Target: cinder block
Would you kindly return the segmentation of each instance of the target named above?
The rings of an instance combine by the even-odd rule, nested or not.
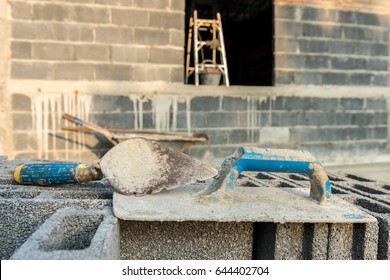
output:
[[[92,106],[94,111],[96,112],[117,111],[119,108],[119,111],[123,112],[128,111],[132,111],[133,109],[133,103],[129,98],[124,96],[102,95],[94,95],[93,98],[93,104]]]
[[[328,45],[326,44],[323,43],[325,42],[318,40],[314,40],[302,39],[299,41],[300,45],[300,51],[303,53],[322,53],[320,54],[327,53],[328,51]]]
[[[319,98],[313,97],[312,100],[311,104],[311,108],[312,110],[327,111],[335,111],[338,109],[339,99],[335,98]]]
[[[312,85],[321,85],[322,83],[322,74],[319,72],[305,72],[307,71],[299,72],[298,71],[293,74],[295,84]]]
[[[290,54],[286,55],[279,55],[275,57],[275,67],[279,69],[284,68],[294,68],[296,69],[303,68],[303,57],[299,55],[295,55]]]
[[[136,44],[147,45],[168,45],[169,43],[169,31],[165,30],[153,29],[135,28],[135,42]]]
[[[184,66],[181,66],[177,67],[172,67],[170,71],[170,81],[174,83],[183,83],[184,81]]]
[[[284,36],[297,37],[302,36],[302,24],[298,22],[275,20],[274,22],[275,36]]]
[[[237,122],[237,118],[238,116],[237,112],[205,112],[205,116],[206,120],[205,127],[213,127],[217,128],[224,127],[232,127],[236,126]]]
[[[330,58],[327,56],[315,55],[317,56],[305,56],[303,60],[303,64],[305,68],[312,69],[328,69],[330,66]]]
[[[83,6],[71,6],[69,12],[71,20],[78,22],[93,23],[98,23],[100,24],[109,23],[109,10],[106,8],[89,7]]]
[[[364,103],[364,99],[360,98],[342,98],[341,97],[340,102],[341,109],[346,110],[361,110],[363,107]]]
[[[134,65],[132,69],[133,69],[133,79],[131,80],[138,81],[170,81],[170,67],[159,67],[151,65],[146,66],[144,65]]]
[[[385,111],[387,110],[387,99],[385,98],[367,98],[366,101],[366,109],[368,110]]]
[[[222,109],[225,111],[243,111],[248,110],[248,99],[245,97],[242,98],[238,97],[223,97],[222,100]]]
[[[134,128],[134,114],[129,112],[124,113],[120,113],[118,112],[110,113],[107,112],[103,114],[96,114],[92,117],[97,125],[108,128],[118,128],[125,129]]]
[[[161,48],[160,48],[151,48],[150,51],[150,63],[167,64],[182,64],[183,62],[184,49]]]
[[[41,4],[38,3],[33,5],[33,19],[36,20],[46,20],[63,21],[68,19],[68,6],[64,5],[48,4],[49,3]]]
[[[355,46],[361,44],[359,43],[354,43],[342,41],[329,41],[327,42],[328,48],[328,52],[334,54],[349,54],[354,53],[355,47]]]
[[[184,47],[185,38],[184,40],[185,35],[183,30],[169,30],[169,37],[170,35],[169,43],[171,46],[178,47]]]
[[[112,9],[112,23],[117,25],[136,26],[147,26],[148,24],[148,12],[144,10],[132,10],[128,9],[124,10],[120,9]]]
[[[284,143],[285,144],[290,142],[290,129],[286,127],[263,127],[261,128],[260,129],[260,138],[259,143],[262,144],[280,144]],[[294,141],[293,135],[291,135],[291,141]]]
[[[35,43],[32,45],[33,51],[33,57],[37,59],[48,60],[73,60],[74,58],[74,52],[73,45],[69,44],[46,43]]]
[[[220,97],[217,97],[207,96],[205,97],[195,97],[191,99],[191,111],[215,111],[219,110],[220,106]]]
[[[371,85],[371,83],[373,75],[368,73],[366,74],[361,73],[357,74],[351,74],[348,80],[348,84],[355,85]]]
[[[11,63],[11,78],[14,79],[36,79],[51,80],[52,78],[52,68],[51,64],[44,62],[17,62],[15,61]]]
[[[11,8],[11,15],[13,19],[31,19],[32,17],[32,6],[30,3],[22,2],[15,2],[13,1],[9,3]]]
[[[100,26],[96,27],[96,41],[98,42],[114,44],[132,44],[134,41],[134,29],[125,27],[113,27]]]
[[[11,42],[11,57],[14,58],[29,59],[33,56],[32,55],[31,49],[32,51],[31,43],[27,42],[18,42],[15,41]]]
[[[185,9],[185,1],[181,0],[171,0],[170,3],[170,9],[176,11],[184,11]]]
[[[76,60],[81,60],[81,61],[85,60],[94,61],[109,61],[110,59],[110,50],[108,45],[100,45],[90,44],[84,45],[76,45],[75,48],[75,54]]]
[[[290,110],[306,110],[310,109],[311,105],[311,97],[285,97],[284,99],[285,109]]]
[[[339,73],[325,72],[322,77],[322,81],[324,85],[347,85],[348,75],[344,73]]]
[[[149,15],[150,18],[149,22],[149,26],[154,27],[169,29],[174,29],[183,30],[184,28],[184,13],[162,12],[150,12]]]
[[[124,65],[105,64],[100,64],[96,66],[96,80],[131,80],[132,76],[132,69],[130,66]]]
[[[386,71],[387,68],[388,70],[388,65],[389,65],[387,60],[379,59],[369,59],[366,64],[366,69],[370,70],[379,71]]]
[[[15,132],[13,137],[13,141],[14,149],[19,151],[26,150],[37,150],[37,139],[36,134],[26,133],[19,133]]]
[[[239,223],[197,222],[152,222],[126,221],[120,220],[120,237],[121,259],[206,259],[210,260],[215,259],[230,259],[243,260],[252,258],[252,223]]]
[[[93,80],[95,75],[94,73],[95,71],[95,67],[93,64],[75,63],[57,63],[55,64],[54,65],[54,79],[57,80]]]
[[[137,7],[143,8],[160,9],[167,9],[169,5],[169,0],[151,0],[147,1],[139,0],[134,0],[134,6]]]
[[[388,86],[389,84],[389,79],[388,75],[374,75],[371,82],[371,85],[378,86]]]
[[[297,53],[299,50],[299,44],[297,39],[293,38],[276,37],[275,40],[275,50],[276,52],[280,52]],[[278,55],[275,57],[278,58]]]
[[[117,220],[112,214],[111,209],[97,210],[86,210],[82,211],[74,208],[65,208],[58,211],[45,221],[43,225],[39,227],[37,231],[33,233],[21,247],[12,255],[11,259],[110,259],[119,259],[119,232]]]
[[[12,110],[15,112],[19,111],[26,112],[30,112],[31,110],[31,100],[29,96],[20,94],[13,94],[12,97]]]
[[[148,62],[148,49],[140,47],[124,46],[113,46],[111,47],[112,57],[112,61],[126,63],[144,63]]]
[[[298,116],[299,112],[272,112],[271,119],[271,126],[277,126],[275,127],[282,126],[288,127],[292,126],[296,126],[298,123]]]
[[[297,6],[295,5],[275,5],[274,11],[275,13],[275,18],[292,19],[296,19],[296,12]]]
[[[284,224],[277,224],[276,226],[275,249],[274,258],[278,260],[295,260],[302,259],[303,236],[304,230],[304,225],[300,223],[288,223]]]

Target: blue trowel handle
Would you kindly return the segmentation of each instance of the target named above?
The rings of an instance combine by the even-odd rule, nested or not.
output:
[[[103,177],[98,164],[96,163],[89,164],[67,163],[56,163],[36,163],[24,164],[17,167],[14,172],[14,181],[20,184],[35,185],[48,186],[65,184],[69,183],[82,182],[94,180],[99,180]]]
[[[272,172],[295,173],[306,173],[310,178],[311,187],[310,192],[310,196],[321,203],[329,202],[331,194],[331,185],[327,175],[320,162],[315,159],[309,152],[304,151],[281,149],[268,149],[240,147],[227,157],[223,163],[219,175],[208,189],[206,193],[211,193],[221,189],[227,197],[232,196],[236,181],[240,173],[244,171],[259,171]]]

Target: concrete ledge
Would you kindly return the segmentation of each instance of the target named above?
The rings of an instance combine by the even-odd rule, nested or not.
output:
[[[119,259],[119,229],[117,221],[108,207],[102,210],[87,210],[83,211],[73,208],[65,208],[59,210],[49,218],[45,222],[38,230],[34,232],[20,248],[16,250],[10,259],[108,259]]]

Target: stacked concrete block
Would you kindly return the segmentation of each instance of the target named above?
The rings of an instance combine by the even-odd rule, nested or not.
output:
[[[342,85],[365,85],[388,86],[388,77],[387,73],[388,65],[389,22],[388,17],[378,5],[378,9],[374,10],[376,3],[367,3],[364,11],[360,11],[361,7],[337,5],[328,6],[321,3],[303,4],[299,1],[278,1],[274,6],[275,16],[275,84],[282,84]]]
[[[87,234],[98,233],[96,240],[102,242],[102,238],[106,240],[105,233],[100,231],[108,229],[114,234],[116,230],[115,218],[107,207],[111,207],[112,190],[108,185],[99,182],[95,183],[52,187],[22,186],[15,185],[12,176],[14,168],[20,164],[34,161],[9,161],[5,158],[0,159],[0,212],[1,216],[0,223],[1,234],[0,239],[2,245],[0,251],[0,259],[7,259],[37,231],[41,231],[25,246],[33,246],[37,256],[22,257],[20,254],[18,258],[77,258],[77,254],[62,254],[53,253],[56,249],[42,250],[36,246],[46,244],[52,240],[57,241],[62,240],[61,246],[75,246],[67,243],[67,238],[71,239],[77,235],[76,225],[84,223],[87,229],[89,225],[96,225],[86,231],[80,230],[80,236],[86,240],[86,236],[92,237],[91,242],[93,246],[93,236]],[[110,250],[107,246],[107,250],[99,251],[92,249],[90,257],[109,257]],[[58,227],[62,222],[70,230],[61,237],[61,231],[49,232],[56,223]],[[64,208],[73,208],[71,212],[60,212],[47,223],[46,222],[52,215]],[[106,246],[106,242],[98,244]],[[79,253],[81,257],[86,253]],[[97,221],[95,217],[100,217]],[[101,230],[98,228],[106,228]]]
[[[100,260],[105,259],[119,259],[119,229],[117,220],[109,207],[101,210],[83,210],[72,208],[64,208],[57,211],[44,222],[15,252],[10,259],[89,259],[96,259]]]
[[[184,33],[184,1],[156,1],[146,4],[141,1],[89,1],[85,2],[63,1],[44,1],[36,2],[9,1],[11,31],[10,36],[10,59],[11,79],[73,80],[155,81],[178,82],[183,82],[183,75],[177,75],[178,71],[183,73]],[[149,76],[144,73],[150,69],[155,69],[154,75]],[[141,51],[145,53],[141,56],[133,54]]]

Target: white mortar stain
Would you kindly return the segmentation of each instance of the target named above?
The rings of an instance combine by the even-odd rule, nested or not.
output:
[[[62,129],[61,124],[62,114],[66,113],[74,115],[88,122],[92,99],[92,96],[88,95],[70,94],[42,94],[36,94],[31,97],[33,124],[33,129],[35,130],[38,147],[37,154],[39,158],[49,158],[56,160],[64,160],[63,155],[55,153],[51,155],[49,154],[50,150],[57,150],[57,139],[56,134]],[[65,160],[69,160],[69,151],[73,148],[80,152],[87,149],[82,144],[86,143],[84,133],[77,133],[75,140],[79,145],[75,144],[71,145],[68,141],[65,140]],[[65,138],[69,140],[70,132],[65,132]],[[80,161],[82,160],[81,153],[77,153]]]

